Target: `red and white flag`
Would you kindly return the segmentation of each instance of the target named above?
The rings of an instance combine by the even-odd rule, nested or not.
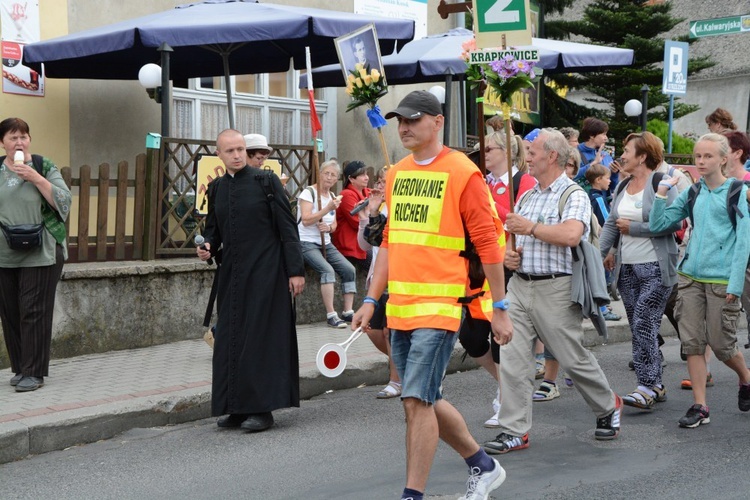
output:
[[[307,83],[309,102],[310,108],[311,130],[313,136],[316,136],[318,132],[322,130],[322,126],[319,120],[315,106],[314,93],[313,80],[309,47],[306,47],[306,61]]]

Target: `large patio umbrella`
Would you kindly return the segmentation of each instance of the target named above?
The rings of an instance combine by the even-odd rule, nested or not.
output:
[[[174,9],[27,45],[24,49],[23,63],[39,71],[43,63],[46,76],[56,78],[115,79],[137,80],[139,70],[145,63],[158,63],[160,55],[157,50],[164,42],[171,47],[169,74],[172,79],[186,79],[195,77],[224,75],[228,82],[229,74],[256,74],[288,71],[291,59],[294,69],[303,69],[305,65],[305,47],[310,46],[312,67],[333,63],[338,59],[333,39],[371,23],[375,24],[382,53],[392,53],[397,44],[404,44],[414,36],[414,21],[360,15],[329,10],[289,6],[240,0],[208,0],[203,2],[178,6]],[[231,92],[226,92],[231,123]]]
[[[429,36],[409,42],[397,53],[382,58],[383,66],[388,84],[403,84],[445,81],[447,84],[454,80],[461,80],[465,78],[466,64],[461,57],[463,51],[462,44],[473,37],[473,32],[464,28],[456,28],[444,33]],[[532,38],[532,46],[539,50],[540,60],[537,64],[547,74],[571,72],[587,72],[632,65],[634,58],[634,50],[588,44],[536,38]],[[333,64],[313,69],[313,78],[317,87],[342,87],[346,85],[339,65]],[[450,86],[446,84],[445,108],[450,109],[451,103]],[[298,85],[302,88],[306,87],[307,76],[302,74]],[[446,116],[444,131],[446,142],[449,128],[449,116]]]
[[[395,54],[382,57],[386,78],[389,84],[419,83],[444,81],[447,75],[454,75],[454,79],[463,79],[467,65],[461,58],[462,44],[473,37],[472,31],[462,28],[456,28],[444,33],[433,35],[409,42]],[[633,50],[579,43],[536,38],[532,38],[532,46],[539,50],[540,61],[536,66],[543,69],[545,74],[572,72],[584,72],[632,65],[634,58]],[[313,77],[317,87],[346,86],[339,65],[329,65],[313,69]],[[306,86],[306,75],[301,75],[300,88]]]

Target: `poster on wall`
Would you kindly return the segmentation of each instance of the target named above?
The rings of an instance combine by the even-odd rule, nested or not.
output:
[[[44,96],[44,89],[43,78],[35,71],[28,67],[21,64],[23,49],[23,44],[1,41],[0,52],[2,59],[2,88],[4,93],[16,94],[41,97]]]
[[[1,41],[0,52],[2,59],[2,88],[4,93],[16,94],[40,97],[44,95],[44,77],[37,72],[21,64],[23,49],[26,44],[40,41],[40,29],[39,6],[38,1],[21,0],[0,0],[0,37]]]
[[[415,34],[414,39],[419,39],[427,36],[427,8],[428,4],[427,0],[354,0],[354,14],[370,15],[400,19],[406,19],[415,21]]]
[[[18,0],[0,0],[0,28],[2,31],[2,40],[20,43],[31,43],[40,41],[40,32],[39,5],[38,1]]]

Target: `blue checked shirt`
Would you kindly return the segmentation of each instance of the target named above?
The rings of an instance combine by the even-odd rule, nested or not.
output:
[[[559,201],[561,196],[567,187],[576,183],[563,172],[550,186],[542,190],[538,184],[529,192],[522,204],[518,203],[515,210],[517,214],[535,223],[554,225],[570,219],[581,221],[585,226],[583,239],[588,237],[591,215],[591,205],[587,193],[582,190],[573,191],[570,195],[560,218]],[[523,247],[521,264],[519,271],[527,274],[542,275],[562,273],[572,274],[572,255],[570,247],[555,246],[537,239],[529,235],[517,235],[515,245]]]

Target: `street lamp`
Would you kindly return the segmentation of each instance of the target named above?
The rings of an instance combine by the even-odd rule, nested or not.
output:
[[[148,63],[141,67],[138,74],[138,79],[140,83],[146,90],[150,98],[154,99],[158,103],[162,103],[161,88],[162,72],[161,67],[153,63]]]
[[[439,85],[435,85],[429,89],[429,92],[435,96],[441,104],[441,108],[443,111],[444,120],[443,133],[443,144],[447,144],[449,139],[449,131],[450,123],[449,110],[445,108],[446,98],[446,88]]]
[[[157,49],[161,56],[161,66],[151,63],[144,65],[139,71],[138,77],[141,84],[147,91],[150,97],[161,104],[161,133],[162,137],[170,137],[170,106],[171,100],[170,69],[170,54],[174,50],[166,43],[162,43],[160,47]]]
[[[629,117],[635,117],[641,115],[642,109],[642,104],[639,100],[635,99],[630,99],[632,100],[627,101],[624,107],[625,114]]]

